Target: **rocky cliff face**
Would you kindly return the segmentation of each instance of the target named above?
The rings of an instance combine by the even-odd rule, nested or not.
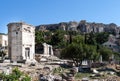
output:
[[[115,32],[119,33],[120,29],[117,25],[113,23],[107,24],[100,23],[90,22],[86,22],[86,20],[82,20],[79,22],[74,21],[66,22],[61,22],[57,24],[52,24],[42,25],[36,26],[36,30],[44,31],[47,30],[51,30],[49,31],[60,29],[60,30],[69,31],[77,31],[78,33],[78,31],[82,33],[85,33],[96,32],[94,33],[99,32],[113,32],[111,33]]]

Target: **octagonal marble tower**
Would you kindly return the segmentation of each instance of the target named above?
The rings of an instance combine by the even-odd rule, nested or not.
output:
[[[6,26],[8,26],[8,53],[11,61],[19,62],[20,60],[20,62],[25,61],[29,61],[34,60],[35,52],[35,27],[31,25],[27,24],[24,22],[12,22],[14,23],[10,23]]]

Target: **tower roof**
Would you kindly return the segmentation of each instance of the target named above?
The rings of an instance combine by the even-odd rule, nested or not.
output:
[[[18,22],[12,22],[6,25],[8,26],[8,27],[14,24],[26,25],[28,25],[34,27],[34,26],[26,23],[22,21]]]

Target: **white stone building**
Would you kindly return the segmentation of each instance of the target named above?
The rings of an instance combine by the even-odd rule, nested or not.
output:
[[[23,22],[12,22],[14,23],[10,23],[6,26],[8,26],[8,53],[11,60],[12,61],[18,61],[16,62],[21,61],[19,62],[24,61],[30,61],[34,60],[35,51],[34,47],[35,49],[35,27],[31,25],[27,24]]]
[[[0,34],[0,47],[4,47],[8,46],[8,35],[6,34]]]
[[[112,51],[116,52],[120,52],[119,49],[120,51],[120,49],[116,42],[117,41],[115,36],[111,35],[109,35],[108,41],[102,44],[102,45],[107,47],[111,49]]]
[[[8,54],[8,35],[6,34],[0,34],[0,51],[2,51],[7,54]]]

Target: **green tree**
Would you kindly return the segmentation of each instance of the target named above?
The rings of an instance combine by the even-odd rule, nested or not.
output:
[[[44,37],[46,43],[50,44],[52,35],[52,32],[48,31],[47,31],[45,32],[44,33],[45,36]]]
[[[97,60],[99,56],[97,52],[96,51],[96,47],[94,46],[84,44],[80,43],[81,44],[73,43],[69,45],[64,49],[63,49],[61,53],[61,57],[68,59],[73,60],[77,67],[78,66],[82,63],[83,60],[92,60],[96,61]]]
[[[115,63],[119,64],[120,60],[120,53],[116,52],[114,52],[114,59]]]
[[[109,61],[111,56],[112,56],[113,53],[112,50],[103,46],[99,49],[100,56],[101,55],[102,55],[103,61]]]
[[[104,42],[108,41],[109,33],[103,32],[99,33],[96,33],[96,38],[95,38],[97,43],[99,44],[103,44]]]
[[[35,40],[36,44],[40,44],[45,42],[44,36],[45,36],[43,31],[36,31],[35,34]]]
[[[82,44],[78,44],[80,45],[73,43],[69,45],[64,49],[63,49],[61,53],[61,57],[64,58],[68,59],[73,60],[77,67],[79,64],[80,64],[83,59],[82,56],[83,53]]]
[[[94,45],[86,45],[88,46],[86,50],[85,50],[87,54],[87,59],[89,60],[98,61],[99,57],[99,54],[96,49],[98,48]],[[89,57],[88,58],[88,56],[89,56]]]
[[[93,45],[97,45],[96,44],[95,34],[92,32],[88,34],[85,34],[85,44]]]
[[[60,30],[56,30],[52,36],[51,39],[51,43],[50,44],[58,48],[61,48],[65,46],[66,44],[64,37],[65,33],[65,32]]]
[[[80,44],[80,43],[84,44],[84,36],[80,35],[77,35],[73,37],[73,43],[75,43]]]

